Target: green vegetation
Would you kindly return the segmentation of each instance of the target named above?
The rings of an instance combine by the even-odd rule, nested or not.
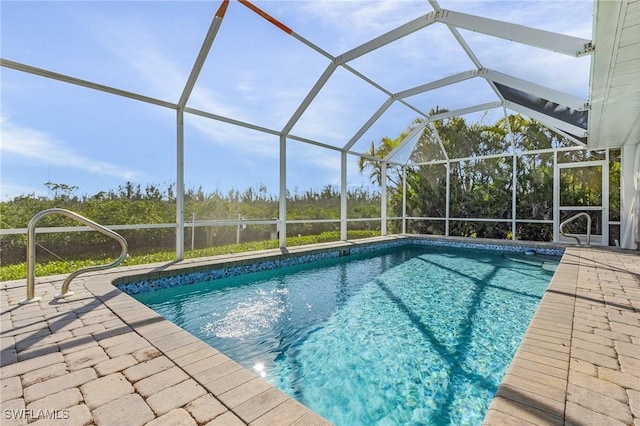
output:
[[[523,154],[527,151],[576,146],[575,144],[538,123],[518,115],[511,115],[490,125],[480,123],[468,124],[461,116],[436,121],[425,127],[410,158],[412,163],[425,163],[440,159],[440,163],[407,167],[407,216],[446,218],[447,159],[449,159],[450,211],[450,235],[459,236],[508,239],[513,236],[511,230],[513,181],[513,156],[481,159],[477,157],[516,152],[516,214],[517,219],[532,220],[553,220],[553,152]],[[601,169],[596,167],[561,169],[561,201],[563,206],[580,206],[601,205]],[[403,193],[400,167],[390,166],[388,170],[389,215],[401,216]],[[544,223],[523,223],[516,226],[516,239],[535,241],[553,241],[553,225]],[[609,165],[610,191],[609,207],[612,221],[619,219],[619,197],[620,165],[614,152]],[[378,145],[372,144],[368,154],[382,159],[401,143],[404,136],[424,122],[418,119],[396,139],[383,138]],[[445,222],[433,220],[408,220],[407,232],[445,235]],[[558,153],[558,162],[573,162],[605,159],[604,153],[575,150]],[[363,157],[359,163],[361,172],[368,171],[372,183],[380,183],[381,163]],[[601,234],[602,220],[595,214],[591,232]],[[503,222],[471,222],[465,218],[503,219]],[[561,221],[576,213],[567,211],[562,213]],[[611,238],[616,238],[617,229],[611,229]],[[433,114],[444,112],[436,109]],[[575,221],[574,226],[584,225]]]
[[[129,182],[115,191],[101,192],[92,196],[74,196],[77,187],[47,182],[46,186],[52,191],[52,197],[22,196],[0,204],[0,224],[3,229],[26,228],[31,217],[43,210],[55,207],[69,209],[103,225],[168,224],[175,223],[175,192],[172,186],[164,188],[149,184],[144,189]],[[58,232],[37,234],[36,239],[37,276],[67,273],[84,266],[109,263],[120,253],[119,243],[97,232]],[[201,189],[185,191],[185,220],[189,223],[194,216],[197,221],[225,220],[234,219],[275,219],[278,214],[278,199],[268,193],[264,184],[243,191],[231,190],[226,195],[217,190],[206,195]],[[275,225],[248,225],[239,229],[237,225],[221,226],[197,226],[193,236],[190,229],[185,230],[185,257],[189,258],[278,247]],[[123,230],[118,231],[128,242],[130,257],[125,261],[125,265],[170,261],[175,259],[175,227]],[[340,205],[340,192],[332,186],[327,186],[320,191],[308,190],[303,193],[288,194],[288,219],[339,219]],[[0,279],[5,280],[24,278],[26,271],[26,236],[22,234],[0,236]],[[288,245],[296,245],[339,240],[339,223],[306,223],[288,225]],[[357,188],[348,192],[350,202],[349,217],[355,218],[380,217],[380,199],[378,194],[362,188]],[[379,234],[380,221],[355,223],[349,225],[349,238],[361,238]],[[44,216],[37,227],[79,226],[77,222],[60,215]],[[240,232],[240,244],[236,244]]]
[[[272,240],[245,243],[206,248],[185,252],[185,258],[195,258],[262,250],[274,249],[278,247],[278,241]],[[35,270],[37,277],[59,274],[66,274],[85,267],[106,264],[113,262],[115,258],[105,258],[98,260],[89,260],[67,261],[56,260],[37,264]],[[143,255],[129,256],[120,266],[129,266],[161,262],[170,262],[175,260],[175,251],[167,251]],[[313,235],[287,238],[287,246],[295,246],[340,240],[340,233],[335,231]],[[0,266],[0,281],[16,280],[26,278],[26,262],[16,264]],[[379,231],[348,231],[348,239],[356,239],[372,237],[381,235]]]

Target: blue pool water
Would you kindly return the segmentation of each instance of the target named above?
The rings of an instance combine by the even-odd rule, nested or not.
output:
[[[537,258],[491,251],[430,247],[407,246],[373,254],[361,254],[134,295],[139,300],[292,396],[337,425],[460,424],[480,424],[552,275],[549,269],[559,258]]]

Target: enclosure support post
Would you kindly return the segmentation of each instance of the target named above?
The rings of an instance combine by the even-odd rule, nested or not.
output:
[[[445,204],[446,202],[445,211],[445,235],[449,237],[450,231],[450,174],[450,163],[451,162],[447,161],[446,166],[446,197]]]
[[[177,108],[177,157],[176,190],[176,260],[180,261],[184,259],[184,112],[183,108]]]
[[[279,243],[280,248],[286,248],[286,224],[287,206],[286,199],[287,195],[286,180],[286,136],[281,134],[280,139],[279,178],[279,219],[278,223]]]
[[[185,229],[184,224],[184,109],[198,78],[200,73],[223,19],[228,6],[228,1],[223,1],[216,13],[212,21],[208,31],[181,95],[177,107],[177,162],[176,193],[176,260],[183,260],[184,258]],[[192,226],[192,233],[194,229]]]
[[[512,230],[512,240],[516,240],[516,232],[517,200],[517,157],[515,153],[513,154],[512,171],[512,222],[511,226]]]
[[[407,219],[406,214],[407,202],[406,204],[407,198],[406,199],[407,184],[406,179],[407,175],[406,166],[402,166],[402,183],[403,187],[402,206],[402,233],[406,235],[407,229],[406,225]]]
[[[640,242],[640,143],[634,145],[623,145],[621,149],[621,210],[620,218],[621,222],[620,233],[621,237],[620,244],[621,248],[630,249],[638,249]]]
[[[517,159],[515,141],[515,137],[512,131],[508,113],[504,106],[502,107],[505,119],[505,125],[509,136],[510,144],[513,152],[512,163],[512,214],[511,212],[512,219],[511,228],[512,240],[516,240],[517,222],[516,223],[517,215]],[[496,88],[492,83],[492,87]]]
[[[195,212],[192,213],[191,230],[191,248],[192,252],[194,250],[195,236]]]
[[[609,208],[610,204],[609,193],[609,161],[610,149],[605,149],[605,160],[602,169],[602,178],[601,176],[602,184],[602,237],[601,244],[604,246],[609,246]]]
[[[560,214],[559,210],[560,196],[560,172],[558,166],[558,158],[557,151],[554,151],[553,156],[553,189],[553,236],[554,242],[559,242],[559,234]]]
[[[387,233],[387,163],[382,161],[381,168],[381,229],[381,235],[386,237]]]
[[[344,150],[341,153],[341,183],[340,206],[340,232],[341,236],[340,239],[345,242],[348,238],[347,227],[347,154]]]

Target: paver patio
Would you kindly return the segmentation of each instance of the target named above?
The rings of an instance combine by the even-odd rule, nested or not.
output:
[[[39,302],[23,305],[17,303],[25,297],[25,280],[4,282],[0,291],[0,377],[2,425],[26,424],[105,425],[206,425],[322,425],[328,422],[249,371],[112,286],[111,282],[118,276],[152,272],[165,266],[150,265],[141,267],[119,268],[110,272],[78,277],[71,285],[74,295],[61,300],[52,298],[60,290],[64,276],[37,279],[36,295],[43,297]],[[566,252],[487,414],[485,424],[640,425],[640,254],[612,249],[569,247]],[[206,263],[210,260],[189,260],[170,265],[175,268]]]
[[[634,252],[593,248],[568,248],[562,262],[542,300],[519,349],[491,405],[485,420],[486,425],[524,424],[583,425],[640,425],[640,255]]]

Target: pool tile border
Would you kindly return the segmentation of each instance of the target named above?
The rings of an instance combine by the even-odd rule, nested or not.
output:
[[[113,282],[116,287],[128,294],[134,295],[164,289],[247,274],[336,258],[347,255],[367,253],[405,246],[414,245],[463,249],[498,251],[518,253],[524,253],[532,251],[538,254],[562,256],[564,249],[556,247],[517,243],[506,243],[502,241],[493,243],[460,241],[434,238],[407,237],[388,241],[379,242],[367,240],[355,243],[351,245],[326,248],[307,253],[288,254],[290,253],[271,254],[259,259],[241,259],[220,264],[213,263],[208,269],[198,266],[177,271],[169,271],[151,276],[142,275],[138,278],[134,275],[119,278]]]

